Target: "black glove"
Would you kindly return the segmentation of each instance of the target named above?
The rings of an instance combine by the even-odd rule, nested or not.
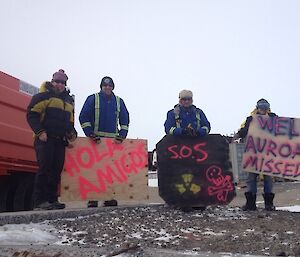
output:
[[[182,130],[182,135],[188,135],[188,129],[186,128]]]
[[[117,143],[121,143],[125,140],[124,139],[122,136],[118,135],[115,137],[115,142]]]
[[[97,144],[101,143],[101,137],[93,133],[91,134],[90,134],[89,138],[91,139]]]
[[[75,141],[76,137],[77,139],[77,133],[75,129],[74,131],[72,131],[66,134],[66,136],[67,140],[71,142]]]
[[[195,137],[193,136],[197,136],[197,134],[193,127],[192,126],[188,126],[187,130],[188,128],[188,133],[189,135]]]

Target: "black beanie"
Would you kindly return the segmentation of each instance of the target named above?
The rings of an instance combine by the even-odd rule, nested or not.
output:
[[[102,89],[103,85],[108,85],[112,86],[112,89],[114,89],[114,83],[111,77],[106,76],[104,77],[103,77],[100,84],[100,88]]]

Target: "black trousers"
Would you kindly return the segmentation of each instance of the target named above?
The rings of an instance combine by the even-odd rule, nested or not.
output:
[[[63,168],[65,156],[65,142],[60,139],[52,138],[48,138],[47,142],[40,141],[39,139],[36,139],[34,143],[39,169],[35,177],[33,197],[34,203],[34,207],[44,202],[52,202],[57,201],[58,195],[58,186],[60,182],[61,177],[61,173]]]

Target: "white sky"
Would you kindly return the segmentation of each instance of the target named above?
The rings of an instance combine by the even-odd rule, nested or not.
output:
[[[68,85],[76,96],[76,113],[77,117],[87,96],[98,91],[101,78],[107,74],[113,78],[116,86],[115,93],[124,99],[130,114],[130,125],[129,138],[144,138],[149,140],[149,149],[151,151],[164,134],[163,124],[168,110],[178,102],[178,94],[181,89],[191,89],[194,94],[194,104],[203,109],[212,125],[212,133],[229,134],[238,129],[241,123],[255,106],[256,101],[262,97],[268,99],[274,112],[281,116],[299,117],[299,103],[300,21],[300,0],[248,0],[241,1],[205,0],[125,0],[94,0],[84,1],[76,0],[52,1],[28,0],[0,0],[0,70],[37,86],[43,81],[51,79],[53,73],[62,67],[69,77]],[[76,117],[76,127],[80,135],[84,135]]]

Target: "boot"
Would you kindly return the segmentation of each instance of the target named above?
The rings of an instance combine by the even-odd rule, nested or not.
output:
[[[58,202],[60,201],[55,201],[53,202],[49,202],[53,205],[53,209],[63,209],[67,206],[63,203]]]
[[[111,200],[107,200],[103,202],[103,206],[105,207],[112,206],[118,206],[118,204],[117,200],[113,200],[115,199]]]
[[[88,201],[87,207],[89,208],[93,208],[98,207],[98,201]]]
[[[257,209],[256,204],[256,194],[254,194],[250,192],[245,192],[246,202],[246,203],[242,208],[243,211],[253,210],[253,211]]]
[[[273,193],[266,193],[264,194],[263,195],[263,196],[265,204],[265,210],[269,211],[273,211],[275,210],[275,206],[273,205],[273,201],[275,194]]]

